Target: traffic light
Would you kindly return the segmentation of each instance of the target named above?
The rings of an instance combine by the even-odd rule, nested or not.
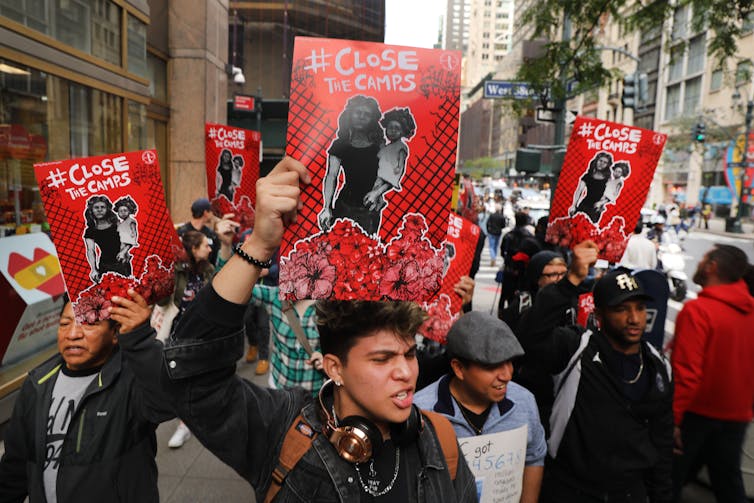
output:
[[[636,74],[626,74],[623,79],[623,91],[622,95],[621,102],[624,108],[636,108]]]
[[[695,124],[693,135],[693,139],[695,142],[702,143],[705,141],[706,133],[706,125],[702,122]]]
[[[535,173],[540,171],[541,163],[541,151],[533,149],[524,148],[520,148],[516,150],[515,169],[517,172],[530,173]]]

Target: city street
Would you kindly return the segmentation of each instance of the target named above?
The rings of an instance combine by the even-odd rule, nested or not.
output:
[[[167,443],[177,424],[176,420],[162,425],[158,428],[158,451],[159,487],[162,501],[166,503],[227,503],[244,501],[255,502],[254,496],[249,484],[205,449],[192,437],[181,449],[168,449]],[[700,258],[715,242],[735,245],[745,250],[751,261],[754,261],[754,245],[749,237],[741,238],[696,231],[692,231],[686,239],[684,245],[687,257],[686,272],[691,277]],[[473,301],[474,309],[489,312],[493,305],[496,290],[495,275],[497,267],[490,267],[489,252],[486,246],[482,256],[480,269],[476,277],[477,285]],[[682,502],[687,503],[714,503],[714,496],[704,485],[692,484],[685,489]],[[238,365],[238,374],[260,385],[266,385],[267,376],[254,376],[254,366],[241,361]],[[672,333],[675,317],[683,304],[670,301],[666,329]],[[692,292],[698,291],[698,287],[694,285]]]
[[[715,243],[726,244],[739,247],[746,252],[750,263],[754,263],[754,242],[749,238],[741,238],[709,233],[697,230],[693,230],[683,242],[685,265],[685,271],[689,279],[688,285],[689,289],[689,293],[687,298],[695,298],[697,293],[701,288],[691,281],[699,261],[703,256]],[[672,334],[676,316],[682,307],[683,303],[669,300],[668,307],[668,314],[666,322],[666,332]]]
[[[686,260],[685,271],[690,279],[693,275],[699,261],[708,250],[716,243],[733,245],[742,249],[747,253],[750,263],[754,261],[754,242],[749,234],[744,237],[734,237],[719,232],[715,233],[696,230],[692,230],[684,241],[683,246]],[[476,284],[473,305],[474,310],[478,310],[495,313],[497,308],[497,285],[494,280],[498,267],[490,267],[489,250],[486,245],[482,255],[480,270],[475,278]],[[714,503],[715,499],[710,490],[703,484],[692,483],[685,488],[682,497],[682,503]],[[668,313],[666,321],[666,339],[672,336],[675,318],[682,307],[682,303],[670,300],[668,306]],[[745,451],[744,460],[744,467],[754,474],[754,458]],[[689,298],[694,298],[700,289],[689,280]],[[718,228],[722,231],[722,222],[711,222],[711,229]],[[750,476],[750,484],[754,483],[754,477]],[[751,232],[750,228],[746,226],[745,231]],[[498,257],[498,266],[501,261]]]

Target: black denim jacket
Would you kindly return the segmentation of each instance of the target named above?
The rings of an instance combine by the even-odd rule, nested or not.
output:
[[[322,431],[319,406],[311,397],[309,392],[302,389],[276,390],[262,388],[235,375],[235,363],[242,354],[244,337],[242,330],[244,306],[225,301],[208,285],[197,297],[176,328],[175,335],[164,352],[165,362],[162,385],[174,398],[176,411],[202,444],[247,480],[255,490],[257,501],[264,501],[286,432],[299,412],[314,430]],[[311,448],[288,475],[275,501],[282,502],[358,502],[361,494],[354,466],[342,459],[324,435],[318,435]],[[422,502],[477,502],[475,479],[461,456],[455,480],[451,481],[441,447],[429,421],[416,440],[422,464],[416,478],[418,500]]]

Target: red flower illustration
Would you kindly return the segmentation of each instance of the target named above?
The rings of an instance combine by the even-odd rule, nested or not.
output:
[[[330,264],[326,255],[316,253],[312,254],[299,254],[289,262],[290,276],[285,282],[280,284],[281,293],[292,293],[297,299],[316,298],[326,298],[331,295],[336,276],[336,268]]]
[[[385,246],[346,219],[339,219],[329,231],[318,233],[296,243],[294,250],[286,257],[281,258],[280,288],[281,296],[286,299],[325,298],[378,300],[382,299],[409,300],[428,298],[440,288],[443,255],[433,248],[429,240],[425,237],[428,227],[423,216],[412,214],[405,216],[399,234]]]
[[[445,294],[441,294],[437,299],[430,303],[424,303],[423,308],[428,312],[428,318],[420,328],[419,333],[425,337],[445,345],[447,338],[447,334],[451,326],[460,315],[451,313],[451,299]]]

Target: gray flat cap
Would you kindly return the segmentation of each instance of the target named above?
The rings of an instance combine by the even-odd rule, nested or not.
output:
[[[453,324],[448,333],[447,339],[446,352],[450,358],[456,357],[483,364],[497,364],[523,355],[524,351],[516,337],[506,323],[494,316],[480,311],[471,311],[463,315]]]

